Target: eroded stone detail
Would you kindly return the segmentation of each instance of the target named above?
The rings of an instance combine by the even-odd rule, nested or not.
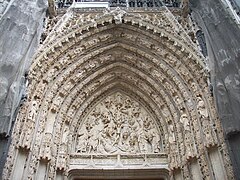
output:
[[[176,21],[171,11],[163,10],[151,12],[137,12],[119,11],[107,13],[100,12],[92,13],[79,13],[73,10],[64,22],[59,22],[50,38],[46,38],[33,63],[29,74],[30,82],[28,89],[30,98],[25,104],[19,115],[14,132],[13,141],[5,170],[5,179],[9,179],[12,171],[12,165],[16,160],[17,147],[27,147],[31,152],[29,156],[29,164],[26,164],[29,179],[34,179],[34,174],[38,169],[39,160],[43,159],[49,161],[48,178],[54,180],[57,169],[67,174],[71,168],[103,168],[104,164],[109,163],[109,167],[127,168],[136,166],[136,162],[142,167],[161,167],[161,163],[169,164],[170,174],[176,169],[181,170],[185,179],[190,178],[189,163],[191,158],[198,159],[200,172],[209,180],[211,172],[207,155],[209,146],[223,148],[224,144],[222,130],[216,115],[213,99],[208,89],[205,67],[202,59],[191,40]],[[222,148],[223,161],[227,163],[226,168],[231,173],[231,167],[227,158],[227,150]],[[19,137],[27,139],[27,144],[20,140]],[[23,126],[31,128],[21,130]],[[30,133],[33,137],[27,138]],[[233,176],[228,173],[229,179]],[[33,106],[36,100],[37,106]]]
[[[78,133],[76,149],[77,153],[88,153],[86,154],[95,153],[106,153],[110,154],[115,153],[159,153],[161,149],[161,141],[160,134],[156,127],[155,121],[148,114],[146,110],[137,102],[133,100],[129,97],[121,93],[117,93],[107,97],[104,101],[97,105],[88,116],[85,121]]]

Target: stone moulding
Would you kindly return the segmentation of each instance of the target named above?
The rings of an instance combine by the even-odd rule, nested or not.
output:
[[[110,168],[118,167],[122,168],[135,167],[143,168],[151,167],[164,168],[173,178],[179,176],[179,170],[182,179],[192,179],[196,176],[205,179],[213,179],[220,167],[223,179],[233,179],[231,166],[225,144],[221,125],[217,116],[212,96],[207,83],[208,76],[203,57],[180,24],[176,20],[172,13],[165,9],[158,12],[143,12],[139,13],[131,12],[117,8],[111,11],[92,13],[79,13],[74,11],[70,12],[54,31],[50,33],[34,59],[29,73],[28,100],[22,106],[14,128],[13,138],[4,172],[3,179],[11,179],[17,172],[14,162],[21,162],[26,168],[21,174],[23,178],[40,178],[43,171],[49,179],[55,179],[60,169],[62,176],[68,177],[69,173],[88,167],[95,167],[100,168],[109,165]],[[121,94],[125,96],[110,102],[105,101],[114,94]],[[110,149],[117,149],[111,153],[104,142],[107,138],[110,143]],[[25,154],[18,153],[18,148],[26,148],[29,153]],[[139,139],[130,140],[134,133],[143,136]],[[85,129],[87,135],[85,140],[80,140]],[[136,102],[140,104],[140,114],[137,110]],[[128,133],[124,134],[124,129],[128,125]],[[103,102],[111,105],[98,106]],[[137,120],[149,116],[148,120]],[[136,124],[137,131],[133,130],[135,126],[130,123]],[[77,142],[84,143],[78,146]],[[130,100],[125,102],[128,96]],[[136,149],[130,149],[136,145]],[[93,126],[93,122],[98,124]],[[84,127],[84,123],[89,124]],[[148,147],[145,151],[144,146]]]
[[[89,178],[98,179],[108,179],[112,178],[125,179],[134,178],[132,179],[137,179],[141,178],[141,179],[145,178],[150,179],[159,179],[161,180],[170,178],[168,176],[168,171],[164,169],[153,169],[150,168],[146,169],[106,169],[108,170],[100,169],[102,170],[96,169],[94,173],[93,173],[92,169],[84,169],[80,171],[75,169],[71,170],[68,179],[72,180],[73,179],[85,179]]]
[[[90,168],[99,169],[112,169],[116,168],[125,169],[133,168],[140,169],[148,168],[163,169],[168,169],[168,163],[167,156],[164,152],[160,154],[131,154],[133,155],[125,154],[117,154],[109,155],[97,154],[85,155],[73,154],[70,156],[70,160],[69,169],[92,169]]]

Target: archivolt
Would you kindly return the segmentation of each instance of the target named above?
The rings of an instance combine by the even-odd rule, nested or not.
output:
[[[140,15],[123,13],[120,19],[116,17],[116,13],[122,14],[119,10],[115,12],[93,17],[89,15],[78,17],[76,13],[65,25],[61,34],[55,36],[54,40],[48,39],[42,49],[36,56],[29,72],[30,82],[28,89],[28,100],[22,107],[15,127],[12,151],[14,146],[26,148],[31,150],[29,170],[37,167],[37,159],[50,159],[50,178],[57,167],[67,169],[67,167],[58,167],[57,162],[59,151],[62,141],[62,137],[65,125],[70,127],[69,137],[71,143],[82,118],[96,102],[114,91],[122,91],[137,99],[145,105],[158,121],[159,128],[161,129],[165,144],[165,151],[169,156],[169,169],[181,168],[187,164],[189,158],[197,157],[205,169],[211,169],[206,161],[206,148],[217,145],[222,146],[223,142],[221,127],[217,118],[211,95],[208,89],[206,71],[205,73],[203,60],[193,44],[176,23],[172,23],[170,18],[164,14],[156,15],[150,15],[144,14]],[[180,119],[184,113],[187,117],[190,131],[187,131]],[[69,156],[72,152],[70,144],[65,154]],[[209,176],[209,171],[201,170],[205,176]],[[14,154],[8,161],[14,161]],[[169,140],[171,135],[176,140]]]

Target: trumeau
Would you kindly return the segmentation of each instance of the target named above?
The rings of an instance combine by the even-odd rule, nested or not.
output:
[[[21,162],[26,166],[21,178],[38,179],[44,173],[49,180],[58,177],[71,177],[71,172],[79,172],[85,169],[157,169],[169,172],[170,178],[191,179],[196,176],[202,179],[215,179],[215,174],[219,172],[223,179],[234,179],[231,166],[223,136],[222,128],[216,112],[212,97],[207,84],[208,75],[203,57],[200,53],[196,43],[189,37],[191,20],[184,18],[181,25],[176,19],[182,17],[164,7],[159,9],[145,10],[129,10],[122,8],[114,8],[110,10],[93,10],[71,9],[62,18],[46,39],[34,59],[29,72],[28,100],[22,106],[14,128],[13,138],[4,172],[3,179],[10,179],[18,173],[15,162]]]

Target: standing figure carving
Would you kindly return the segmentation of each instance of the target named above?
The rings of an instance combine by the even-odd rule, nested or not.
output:
[[[159,153],[161,149],[161,142],[160,133],[156,126],[155,122],[145,109],[137,102],[133,100],[129,97],[123,94],[119,93],[115,93],[107,97],[101,102],[94,107],[94,108],[83,121],[82,127],[79,130],[78,136],[76,142],[76,153],[90,154],[94,153],[95,154],[101,153],[105,154],[120,153]]]
[[[181,122],[185,131],[190,131],[190,127],[188,118],[186,114],[184,114],[186,113],[182,114],[180,118],[180,122]]]

